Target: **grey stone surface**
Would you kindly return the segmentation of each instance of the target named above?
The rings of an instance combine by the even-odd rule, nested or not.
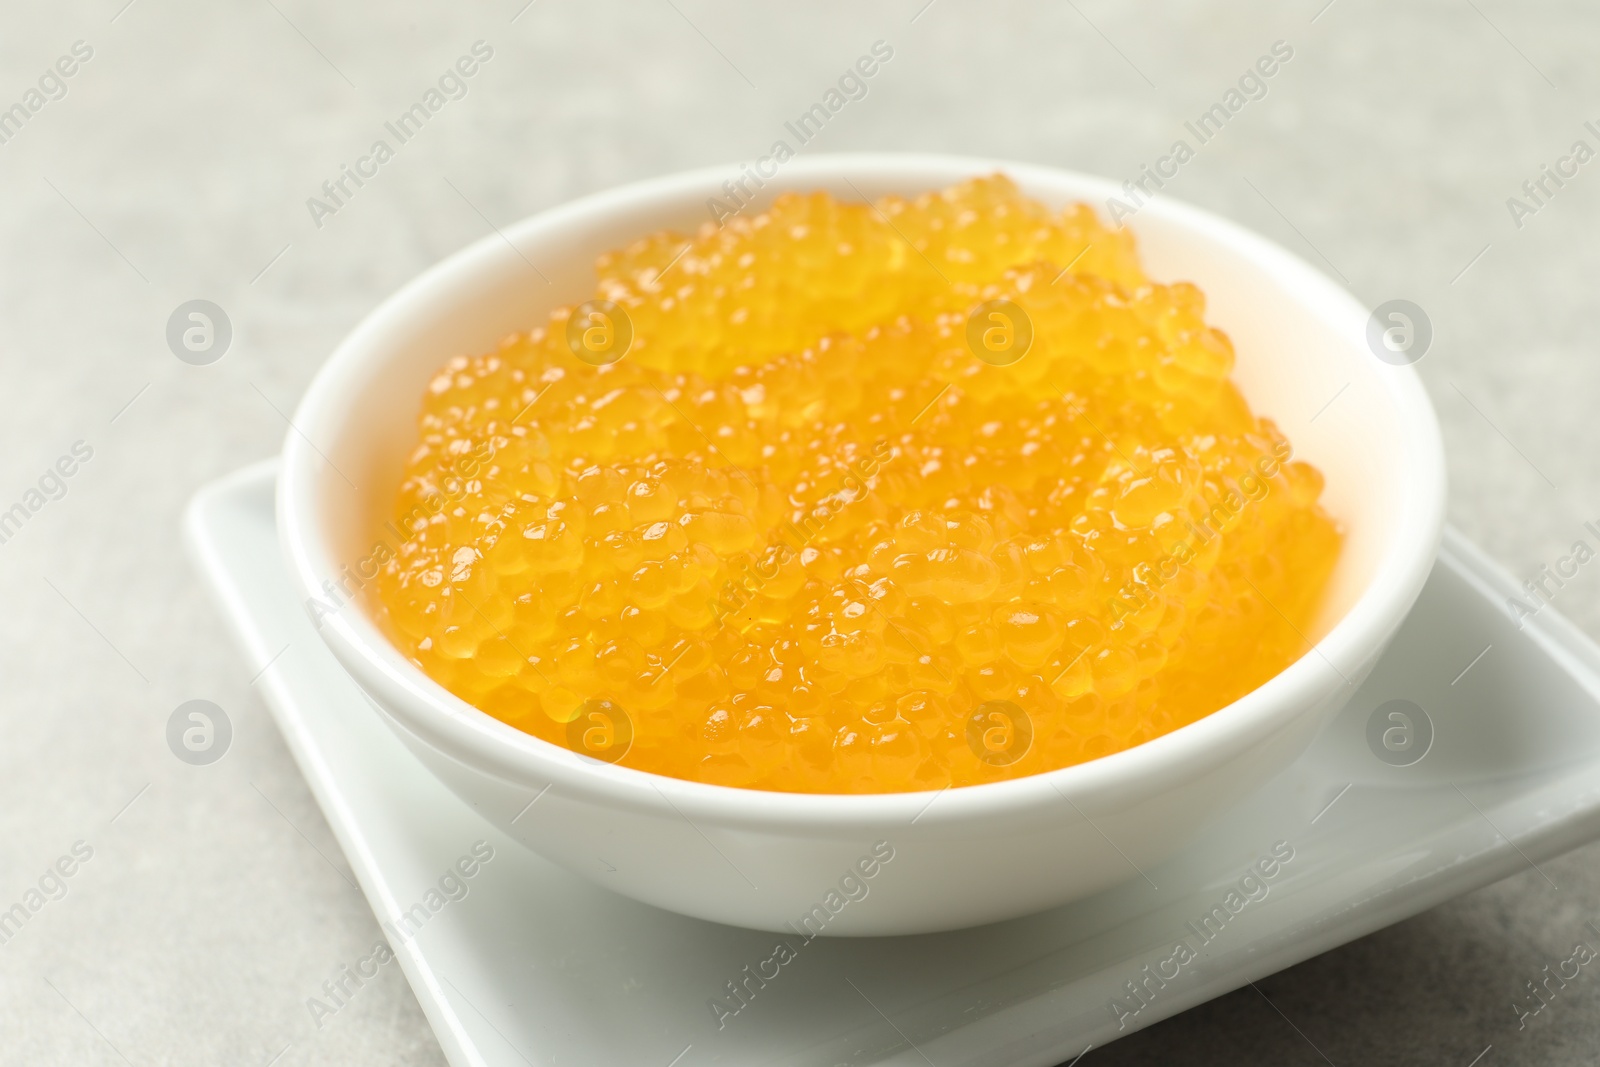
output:
[[[1555,558],[1600,510],[1595,331],[1600,162],[1591,163],[1518,229],[1504,201],[1587,132],[1600,13],[1574,0],[1521,7],[1506,0],[1169,2],[1156,5],[923,2],[805,4],[484,2],[321,5],[299,0],[73,0],[0,9],[0,107],[11,106],[78,40],[94,53],[0,152],[0,510],[81,440],[94,455],[0,552],[0,901],[8,905],[79,839],[94,849],[67,889],[0,951],[0,1063],[266,1064],[438,1064],[442,1057],[407,986],[394,968],[319,1032],[303,1003],[335,968],[366,953],[379,930],[182,551],[176,528],[195,487],[278,448],[288,412],[327,351],[380,298],[435,260],[503,223],[606,186],[697,165],[754,158],[876,38],[893,44],[894,59],[815,147],[991,154],[1125,177],[1158,155],[1277,38],[1292,43],[1295,57],[1168,190],[1259,230],[1344,279],[1364,302],[1409,298],[1430,311],[1437,339],[1420,368],[1440,413],[1451,461],[1451,520],[1519,574]],[[1600,983],[1579,982],[1524,1033],[1508,1007],[1515,983],[1566,953],[1600,911],[1599,847],[1550,864],[1558,893],[1531,870],[1088,1055],[1097,1063],[1468,1063],[1492,1043],[1484,1064],[1587,1063],[1600,1043]],[[457,100],[318,229],[305,202],[478,39],[495,54]],[[174,708],[197,697],[223,705],[234,724],[231,752],[210,767],[175,760],[164,732]],[[206,367],[174,359],[164,331],[175,307],[203,297],[226,309],[234,332],[227,356]],[[1561,592],[1560,608],[1600,636],[1593,568]]]

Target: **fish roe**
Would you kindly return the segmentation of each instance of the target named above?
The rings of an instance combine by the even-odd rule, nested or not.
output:
[[[1107,229],[1084,204],[1053,212],[998,174],[935,193],[866,204],[798,194],[694,236],[658,233],[599,259],[596,303],[554,311],[545,325],[505,339],[495,351],[452,358],[429,384],[392,518],[404,540],[383,559],[373,607],[402,651],[445,688],[515,728],[591,756],[682,779],[769,790],[834,793],[928,790],[1018,777],[1105,756],[1174,730],[1236,700],[1301,656],[1342,537],[1318,502],[1324,480],[1236,390],[1230,338],[1206,323],[1199,289],[1145,278],[1129,231]],[[593,329],[602,345],[627,336],[623,358],[593,359],[573,339]]]

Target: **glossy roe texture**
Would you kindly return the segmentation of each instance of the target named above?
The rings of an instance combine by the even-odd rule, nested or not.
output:
[[[568,308],[492,352],[453,358],[429,385],[392,519],[405,541],[382,555],[375,609],[398,645],[429,675],[465,700],[527,733],[631,767],[692,780],[772,790],[848,793],[941,789],[1036,773],[1119,751],[1194,721],[1245,694],[1298,658],[1341,542],[1318,501],[1323,479],[1233,387],[1230,339],[1205,323],[1202,292],[1145,279],[1128,232],[1106,230],[1085,205],[1052,213],[998,174],[937,193],[868,205],[797,194],[689,238],[662,232],[599,259],[597,296],[623,309],[634,336],[623,359],[596,367],[568,346]],[[1005,365],[969,340],[969,312],[1001,298],[1021,309],[1034,335],[1025,355]]]

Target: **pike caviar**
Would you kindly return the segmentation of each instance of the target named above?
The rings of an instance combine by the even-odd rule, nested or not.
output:
[[[871,205],[794,194],[691,238],[660,232],[598,260],[600,316],[567,308],[487,354],[454,357],[429,384],[393,515],[404,542],[382,556],[375,609],[399,646],[433,679],[492,716],[543,739],[625,765],[685,779],[770,790],[851,793],[940,789],[1038,773],[1123,750],[1205,716],[1261,684],[1301,655],[1342,538],[1318,503],[1323,481],[1268,419],[1256,417],[1229,378],[1234,356],[1228,336],[1206,324],[1200,290],[1146,280],[1128,232],[1107,230],[1083,204],[1055,214],[998,175],[911,199],[888,197]],[[626,355],[611,363],[579,358],[570,339],[597,328],[602,345],[632,323]]]

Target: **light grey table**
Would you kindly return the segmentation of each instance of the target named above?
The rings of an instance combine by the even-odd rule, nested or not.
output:
[[[583,5],[557,0],[326,6],[298,0],[77,0],[0,11],[0,106],[39,104],[0,147],[0,512],[22,501],[61,457],[93,450],[0,548],[0,910],[21,899],[77,841],[93,855],[0,951],[0,1060],[7,1064],[436,1064],[441,1055],[410,993],[394,968],[318,1031],[304,1005],[339,964],[363,956],[379,931],[179,545],[179,513],[195,486],[278,449],[290,409],[325,354],[373,303],[441,256],[509,221],[602,187],[701,164],[753,159],[878,39],[895,55],[810,149],[901,149],[986,154],[1128,177],[1158,157],[1278,39],[1294,56],[1165,190],[1257,228],[1343,280],[1367,304],[1404,296],[1427,309],[1437,336],[1420,368],[1438,408],[1451,458],[1451,520],[1521,575],[1554,561],[1600,511],[1600,364],[1594,357],[1600,162],[1591,162],[1516,219],[1506,201],[1592,133],[1600,13],[1573,1],[1522,8],[1503,0],[1432,0],[1400,9],[1368,0],[1143,5],[926,2],[731,5],[692,0]],[[1403,1063],[1482,1064],[1588,1063],[1600,1041],[1600,979],[1580,978],[1525,1032],[1509,1006],[1523,979],[1567,954],[1586,919],[1600,922],[1600,847],[1548,865],[1556,891],[1531,871],[1270,979],[1234,994],[1089,1056],[1085,1063]],[[493,52],[452,100],[328,216],[306,206],[479,40]],[[227,708],[236,734],[223,761],[201,768],[175,760],[164,735],[172,710],[195,697]],[[227,356],[208,367],[180,363],[163,337],[170,313],[196,297],[222,305],[234,328]],[[1561,589],[1557,606],[1600,636],[1594,566]]]

